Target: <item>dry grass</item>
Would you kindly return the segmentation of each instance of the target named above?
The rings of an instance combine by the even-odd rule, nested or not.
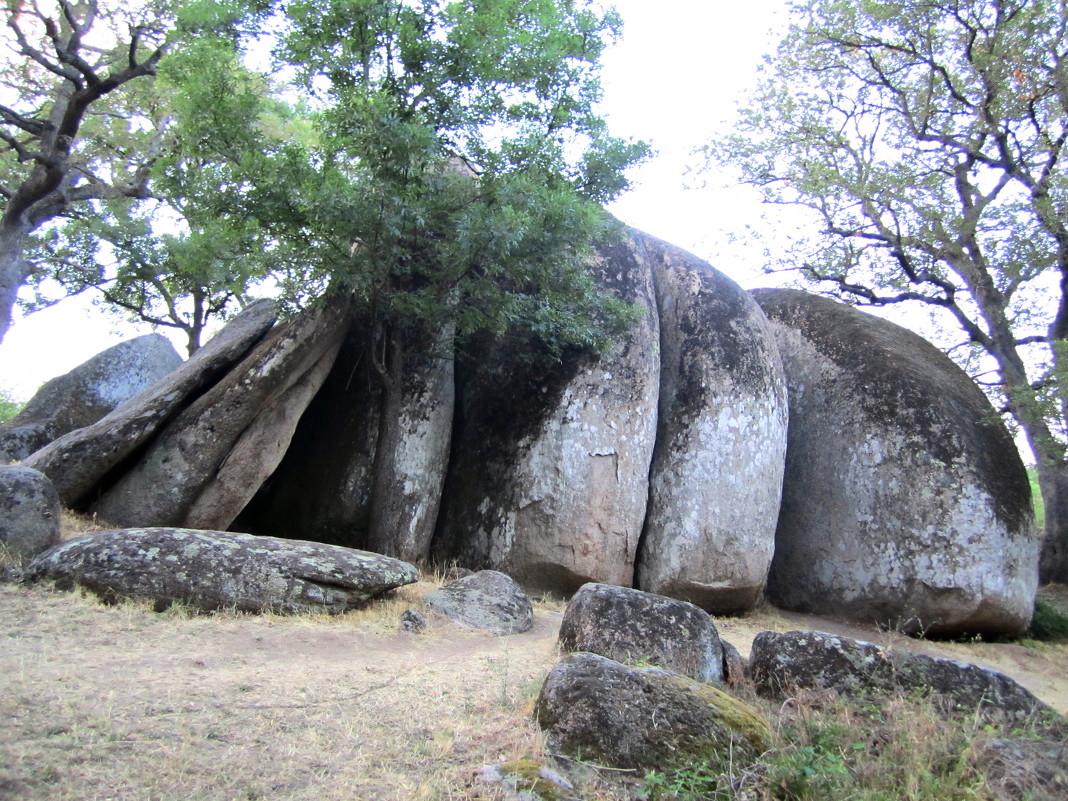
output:
[[[433,621],[424,635],[398,633],[398,615],[431,585],[416,586],[366,610],[334,618],[184,614],[181,609],[160,615],[135,602],[107,607],[90,598],[4,585],[0,586],[0,614],[5,630],[0,666],[0,714],[6,722],[0,734],[0,799],[69,799],[322,799],[485,799],[496,797],[472,780],[482,764],[538,755],[542,744],[528,713],[545,674],[556,658],[554,622],[541,612],[533,634],[495,639]]]
[[[531,633],[497,638],[457,629],[428,615],[429,627],[418,636],[399,631],[399,616],[442,580],[429,576],[364,609],[341,616],[197,615],[178,605],[159,615],[142,603],[104,606],[92,597],[0,583],[0,800],[53,801],[284,800],[349,801],[389,799],[490,801],[499,792],[474,781],[482,765],[542,756],[544,743],[529,714],[544,676],[557,659],[556,636],[564,602],[541,598]],[[955,735],[919,712],[894,708],[880,721],[850,715],[816,701],[804,714],[769,706],[763,710],[779,727],[782,759],[758,777],[760,793],[735,798],[838,798],[819,788],[848,762],[851,777],[890,771],[886,767],[952,752],[944,738]],[[1045,644],[1039,649],[1012,644],[910,642],[914,648],[998,666],[1061,707],[1068,691],[1068,644]],[[722,634],[744,652],[759,629],[849,628],[766,608],[745,617],[716,620]],[[638,797],[643,781],[611,785],[601,777],[621,774],[587,772],[579,794],[590,801],[619,801]],[[877,760],[853,759],[870,752],[853,748],[869,734],[878,739]],[[808,786],[784,791],[795,774],[813,779]],[[963,762],[953,781],[973,778],[971,762]],[[883,798],[925,798],[921,791],[903,796],[900,784]],[[658,798],[706,798],[698,794],[662,795]],[[897,772],[907,780],[917,769]]]

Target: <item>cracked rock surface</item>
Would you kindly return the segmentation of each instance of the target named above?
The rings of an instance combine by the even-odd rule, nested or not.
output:
[[[80,585],[106,598],[130,597],[154,601],[159,609],[179,600],[202,610],[227,609],[252,612],[268,611],[286,614],[314,612],[342,613],[392,589],[417,581],[417,568],[399,560],[377,554],[326,544],[237,533],[173,528],[136,528],[103,531],[76,538],[42,553],[27,566],[25,580],[53,580],[64,590]]]

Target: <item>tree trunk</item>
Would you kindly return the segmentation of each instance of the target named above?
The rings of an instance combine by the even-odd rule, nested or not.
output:
[[[13,322],[13,310],[19,290],[23,284],[27,274],[27,267],[23,257],[24,242],[26,230],[24,225],[4,221],[0,226],[0,343]]]
[[[396,459],[401,436],[401,421],[406,353],[396,332],[390,332],[389,343],[383,354],[383,364],[378,364],[381,390],[381,399],[372,472],[372,487],[366,543],[370,551],[412,561],[417,556],[397,552],[397,533],[401,515],[400,503],[401,493],[397,491],[397,474]]]
[[[1041,494],[1045,510],[1045,532],[1040,559],[1040,579],[1042,583],[1057,582],[1068,585],[1068,464],[1063,462],[1055,463],[1039,459],[1036,468]]]

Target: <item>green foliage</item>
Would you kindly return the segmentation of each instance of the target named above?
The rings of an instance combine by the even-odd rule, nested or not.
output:
[[[905,302],[926,304],[942,325],[958,329],[957,337],[941,343],[1023,427],[1041,469],[1064,470],[1068,424],[1065,414],[1068,319],[1068,286],[1058,279],[1068,272],[1068,177],[1062,151],[1068,127],[1068,99],[1062,55],[1068,43],[1068,5],[1017,0],[910,0],[906,2],[805,0],[794,7],[795,21],[766,66],[757,94],[743,106],[736,134],[707,148],[711,161],[738,166],[743,180],[759,189],[767,203],[795,207],[806,221],[789,245],[775,243],[782,260],[771,268],[797,270],[803,278],[852,303],[883,305]],[[781,237],[782,224],[777,214],[772,229]]]
[[[1027,471],[1031,490],[1036,526],[1040,532],[1043,530],[1045,525],[1045,507],[1038,482],[1037,470],[1033,467],[1029,467]]]
[[[0,424],[6,423],[18,414],[26,404],[13,398],[9,390],[0,386]]]
[[[681,769],[665,771],[651,771],[645,775],[642,787],[643,797],[651,801],[728,801],[734,797],[730,789],[730,782],[713,766],[706,763],[700,763]]]
[[[317,0],[288,6],[291,28],[279,51],[314,101],[313,136],[260,165],[259,180],[249,199],[255,214],[279,242],[300,239],[307,266],[282,283],[295,304],[332,291],[352,291],[392,341],[421,341],[448,324],[461,336],[479,331],[524,331],[556,350],[565,345],[605,347],[614,325],[633,322],[626,308],[594,288],[584,268],[592,242],[608,235],[614,227],[599,206],[626,188],[623,169],[645,155],[645,146],[612,139],[592,107],[598,96],[597,58],[620,24],[614,14],[599,14],[593,4],[530,0],[485,0],[477,2],[366,0]]]
[[[156,48],[151,67],[90,103],[77,127],[77,146],[66,169],[70,186],[57,197],[45,194],[29,212],[30,227],[22,247],[34,268],[27,277],[31,294],[22,298],[24,310],[32,311],[89,288],[98,289],[107,304],[137,319],[186,330],[192,352],[209,317],[223,315],[242,298],[249,284],[265,274],[262,235],[247,219],[236,225],[213,214],[229,177],[217,147],[206,152],[204,130],[213,125],[212,142],[229,141],[228,157],[255,144],[248,136],[268,99],[264,80],[240,65],[240,43],[250,27],[266,10],[266,3],[205,0],[189,3],[156,3],[100,8],[93,2],[73,6],[58,0],[58,8],[39,7],[47,14],[67,12],[81,27],[81,39],[51,42],[40,25],[23,25],[42,41],[28,37],[16,54],[22,56],[36,47],[42,55],[21,72],[10,74],[8,86],[23,116],[51,105],[55,116],[80,80],[68,70],[47,68],[49,48],[56,49],[55,63],[66,64],[83,38],[94,58],[83,69],[97,80],[122,70],[130,58],[128,42],[137,30],[141,47],[149,43]],[[14,163],[15,147],[0,153],[8,188],[38,180],[41,165]],[[17,125],[20,119],[13,111],[2,122]],[[13,7],[7,11],[9,20],[21,18]],[[113,49],[93,51],[104,40]]]
[[[1043,598],[1037,598],[1035,602],[1034,614],[1027,634],[1028,638],[1040,641],[1059,641],[1068,640],[1068,614],[1055,604]]]

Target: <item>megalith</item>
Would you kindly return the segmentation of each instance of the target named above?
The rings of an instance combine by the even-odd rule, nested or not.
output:
[[[284,453],[301,414],[333,363],[349,322],[350,298],[340,295],[321,306],[311,308],[278,326],[220,381],[169,423],[135,463],[91,507],[101,518],[119,526],[185,526],[194,511],[201,526],[211,521],[231,522],[258,488],[258,482],[271,473]]]
[[[533,344],[507,340],[470,347],[471,358],[459,381],[453,445],[434,552],[439,561],[502,570],[528,588],[568,595],[589,581],[630,586],[647,497],[648,473],[656,426],[659,362],[657,325],[651,275],[642,254],[641,235],[633,233],[615,244],[599,246],[589,269],[597,283],[644,310],[639,322],[619,339],[614,350],[599,357],[587,351],[568,351],[559,362],[549,362]]]
[[[249,305],[191,357],[159,381],[147,387],[95,423],[65,434],[25,459],[22,464],[45,473],[52,481],[63,505],[74,508],[84,508],[117,467],[123,463],[193,399],[212,385],[262,338],[276,321],[276,307],[272,301],[260,300]]]
[[[830,299],[795,290],[758,290],[753,295],[770,319],[786,372],[790,402],[787,466],[768,596],[783,608],[937,633],[981,632],[1019,634],[1029,625],[1036,590],[1038,549],[1027,476],[1015,445],[979,387],[941,351],[908,330]]]
[[[164,378],[183,362],[168,339],[159,334],[148,334],[119,343],[99,353],[67,373],[45,382],[16,417],[0,428],[0,461],[22,459],[62,435],[94,423],[125,401]]]
[[[773,552],[786,448],[786,389],[778,354],[765,316],[741,287],[697,257],[659,240],[643,236],[640,245],[654,277],[660,326],[660,373],[659,422],[650,478],[649,504],[638,562],[637,585],[641,590],[685,600],[716,614],[748,610],[761,598]]]
[[[400,394],[399,421],[389,459],[378,459],[379,468],[389,472],[377,486],[389,496],[377,499],[390,510],[389,524],[376,534],[370,531],[379,425],[382,412],[382,391],[368,352],[371,335],[367,323],[357,320],[350,328],[333,369],[298,426],[284,459],[234,525],[240,529],[284,537],[296,529],[306,538],[374,551],[412,562],[427,560],[448,462],[454,403],[454,381],[451,331],[443,332],[426,352],[409,358]]]

